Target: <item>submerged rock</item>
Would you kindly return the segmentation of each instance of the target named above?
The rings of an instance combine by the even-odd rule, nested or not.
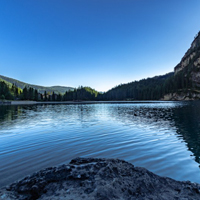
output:
[[[114,159],[83,158],[82,158],[76,158],[67,165],[63,165],[58,167],[47,168],[25,178],[18,182],[14,183],[7,187],[0,190],[0,200],[33,200],[37,199],[44,200],[65,200],[77,200],[81,199],[90,200],[108,200],[117,199],[124,200],[141,199],[163,200],[182,199],[189,200],[200,199],[200,185],[188,181],[184,182],[176,181],[172,179],[158,176],[143,168],[135,167],[131,164],[122,160]]]

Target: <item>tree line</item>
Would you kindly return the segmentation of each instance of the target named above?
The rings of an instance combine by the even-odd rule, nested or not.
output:
[[[64,95],[53,92],[52,93],[45,91],[43,95],[43,93],[38,92],[38,90],[31,87],[24,87],[23,90],[19,88],[14,84],[10,88],[4,81],[0,81],[0,99],[3,100],[24,100],[43,101],[70,101],[89,100],[96,100],[97,97],[99,93],[95,90],[89,87],[82,87],[82,86],[72,91],[66,91]]]
[[[197,88],[191,80],[188,71],[187,73],[183,70],[175,74],[173,72],[162,76],[158,76],[151,78],[144,79],[139,81],[135,81],[130,83],[124,84],[119,85],[104,93],[100,93],[93,89],[89,87],[80,87],[72,91],[67,91],[63,94],[50,93],[45,91],[44,94],[41,93],[37,90],[31,87],[24,87],[23,91],[14,84],[10,88],[6,83],[2,81],[0,83],[0,99],[15,100],[23,100],[46,101],[86,101],[91,100],[91,101],[95,100],[99,101],[100,100],[104,101],[107,100],[158,100],[162,98],[166,94],[174,92],[187,91],[195,90]]]
[[[173,93],[186,92],[191,92],[198,88],[198,86],[194,85],[189,75],[190,74],[183,70],[175,74],[172,72],[162,76],[158,76],[151,78],[144,79],[139,81],[135,81],[127,84],[123,84],[116,87],[103,94],[102,95],[101,99],[104,100],[159,100],[164,97],[165,94]]]

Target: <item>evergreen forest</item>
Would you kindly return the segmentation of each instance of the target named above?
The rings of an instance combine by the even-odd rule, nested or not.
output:
[[[193,91],[198,88],[190,81],[189,76],[185,76],[184,69],[176,74],[172,72],[162,76],[158,76],[151,78],[144,79],[125,84],[121,84],[104,93],[100,93],[93,89],[89,87],[80,87],[71,91],[67,91],[63,94],[53,92],[51,93],[49,92],[39,93],[38,90],[31,87],[24,87],[23,90],[19,88],[14,84],[11,86],[4,82],[5,81],[0,81],[0,100],[23,100],[46,101],[95,101],[93,100],[99,101],[132,100],[158,100],[162,98],[166,94],[184,91],[184,92]]]

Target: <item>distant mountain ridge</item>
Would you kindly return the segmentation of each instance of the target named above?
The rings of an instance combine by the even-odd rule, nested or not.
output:
[[[39,93],[44,93],[46,90],[47,94],[48,92],[50,93],[54,93],[52,92],[59,94],[59,93],[63,94],[67,91],[73,91],[74,89],[73,87],[59,86],[54,86],[48,87],[36,85],[31,84],[20,81],[15,79],[0,75],[0,81],[3,81],[10,86],[12,86],[12,84],[14,84],[18,87],[22,89],[26,86],[27,87],[31,87],[37,90],[38,90]]]

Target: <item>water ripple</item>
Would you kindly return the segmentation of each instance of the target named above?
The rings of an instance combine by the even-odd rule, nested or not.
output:
[[[151,102],[147,103],[143,102],[136,103],[104,104],[45,105],[33,106],[0,106],[0,186],[8,184],[40,169],[51,166],[66,163],[71,159],[78,156],[93,157],[118,158],[126,160],[137,166],[144,167],[160,175],[170,177],[179,180],[189,180],[199,182],[200,178],[199,162],[200,152],[200,102]]]

